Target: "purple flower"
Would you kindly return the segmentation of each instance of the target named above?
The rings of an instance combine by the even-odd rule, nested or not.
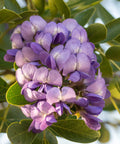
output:
[[[98,130],[101,128],[100,122],[102,122],[100,119],[95,116],[89,114],[84,112],[80,112],[81,115],[83,120],[84,120],[86,124],[89,128],[97,131]]]
[[[35,81],[37,81],[44,84],[48,84],[52,85],[61,86],[62,84],[62,77],[58,71],[56,70],[50,70],[50,71],[45,67],[41,67],[37,69],[34,74],[33,79]]]
[[[98,75],[95,81],[89,85],[86,89],[86,91],[93,93],[94,93],[103,97],[104,98],[111,96],[110,95],[107,89],[105,84],[105,80],[103,79],[101,75],[100,70],[98,71]]]
[[[42,102],[38,102],[36,106],[32,107],[31,110],[30,115],[31,113],[31,119],[32,117],[33,121],[30,126],[29,128],[29,132],[30,131],[35,128],[37,130],[41,130],[41,131],[45,130],[48,126],[53,125],[51,124],[57,122],[53,114],[56,110],[55,109],[55,108],[48,103],[43,101]]]
[[[47,102],[51,104],[57,103],[60,102],[66,102],[71,103],[75,101],[76,99],[76,95],[73,89],[69,87],[63,87],[61,90],[61,92],[59,88],[55,87],[53,88],[51,88],[46,95]]]

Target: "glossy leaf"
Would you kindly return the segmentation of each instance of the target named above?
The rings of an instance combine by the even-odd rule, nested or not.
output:
[[[0,126],[2,121],[3,122],[4,122],[3,126],[1,131],[4,132],[6,132],[6,130],[10,123],[11,124],[13,122],[23,120],[21,119],[26,119],[26,117],[25,117],[20,109],[20,108],[13,106],[8,107],[10,108],[6,108],[2,110],[0,110]],[[3,118],[7,109],[9,109],[7,115],[5,119]]]
[[[115,19],[106,24],[107,32],[107,36],[105,40],[102,42],[106,42],[111,40],[117,37],[120,33],[120,18],[116,19]]]
[[[84,26],[89,20],[93,15],[94,14],[96,9],[95,8],[91,8],[89,9],[88,9],[79,13],[74,17],[80,25]]]
[[[106,28],[103,24],[95,23],[96,24],[92,24],[89,26],[88,27],[86,30],[87,30],[89,41],[93,42],[94,43],[100,42],[101,41],[105,39],[106,38],[106,34],[107,32]]]
[[[5,95],[8,88],[9,87],[7,83],[1,78],[0,79],[0,102],[5,102],[6,100]]]
[[[70,12],[69,8],[63,0],[53,0],[59,12],[63,15],[64,15],[65,18],[69,18],[70,16]]]
[[[0,0],[0,9],[2,9],[4,5],[4,0]]]
[[[53,17],[56,15],[57,11],[58,11],[56,6],[54,2],[54,0],[48,0],[48,4],[50,9],[50,11]]]
[[[107,143],[110,139],[110,134],[108,130],[105,126],[103,123],[101,126],[101,131],[100,129],[101,135],[99,139],[100,142],[103,143]]]
[[[44,11],[45,5],[45,0],[32,0],[33,4],[34,4],[35,8],[39,10],[39,13],[42,13]]]
[[[105,24],[114,19],[114,18],[104,7],[100,4],[99,4],[95,6],[97,7],[96,8],[98,17],[102,19],[103,23]]]
[[[100,69],[102,73],[102,76],[105,77],[112,77],[113,75],[112,68],[109,61],[106,57],[102,56],[101,55],[102,59],[102,62],[100,64]]]
[[[21,88],[17,82],[16,82],[11,86],[10,86],[6,94],[6,98],[8,103],[14,105],[24,105],[29,103],[30,102],[26,101],[23,95],[21,95]]]
[[[21,18],[21,16],[13,11],[7,9],[3,9],[1,10],[0,11],[0,24],[3,23],[7,23],[14,20],[18,18]]]
[[[4,60],[4,56],[6,53],[4,50],[0,49],[0,69],[11,69],[13,66],[13,64],[9,62],[5,62]]]
[[[4,0],[4,4],[5,8],[10,9],[8,10],[12,10],[18,13],[20,13],[21,9],[19,5],[16,0]]]
[[[106,52],[106,57],[113,60],[118,61],[120,61],[120,46],[113,46],[109,48]]]
[[[55,132],[59,135],[67,139],[75,142],[88,143],[92,142],[98,139],[100,135],[101,134],[97,131],[92,130],[86,126],[86,125],[83,120],[62,120],[58,121],[59,122],[53,124],[50,128],[49,126],[49,129],[54,131]]]
[[[49,131],[51,130],[46,129],[46,130],[40,133],[36,134],[32,132],[28,132],[28,129],[31,122],[30,120],[22,120],[22,121],[18,123],[19,122],[15,122],[10,125],[7,130],[7,133],[8,137],[12,143],[17,144],[24,144],[22,143],[29,144],[57,144],[57,140],[55,136]]]
[[[67,3],[70,8],[76,8],[80,10],[83,10],[93,6],[101,2],[103,0],[83,0],[85,1],[81,0],[69,0],[68,3]]]

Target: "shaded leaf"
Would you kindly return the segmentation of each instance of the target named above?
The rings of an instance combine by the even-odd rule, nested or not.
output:
[[[107,32],[107,36],[106,39],[102,42],[106,42],[111,40],[118,36],[120,33],[120,18],[116,19],[115,19],[106,24]]]
[[[9,87],[7,83],[1,78],[0,79],[0,102],[5,102],[6,100],[5,95],[8,88]]]
[[[31,122],[30,120],[22,120],[22,121],[18,123],[19,122],[15,122],[10,125],[7,130],[7,134],[11,142],[15,144],[25,144],[23,143],[28,144],[57,144],[57,140],[55,136],[47,129],[40,133],[36,134],[32,132],[28,132],[28,129]]]
[[[31,10],[29,11],[25,11],[21,13],[20,14],[21,18],[18,18],[14,20],[14,26],[18,26],[17,25],[22,23],[24,21],[28,19],[29,19],[30,16],[38,14],[38,11],[33,10],[35,11]],[[13,22],[13,21],[12,20],[12,22]]]
[[[29,103],[29,102],[25,100],[24,95],[21,95],[21,88],[17,82],[16,82],[11,86],[10,86],[6,94],[6,98],[8,103],[14,105],[24,105]]]
[[[79,13],[74,17],[80,25],[84,26],[89,20],[93,15],[94,14],[96,9],[95,8],[91,8],[89,9],[88,9]]]
[[[21,16],[13,11],[7,9],[4,9],[0,10],[0,24],[3,23],[9,23],[9,22],[14,20],[18,18],[21,18]]]
[[[54,0],[48,0],[48,4],[50,9],[50,11],[53,17],[56,15],[57,11],[58,11],[56,6],[54,2]]]
[[[105,57],[101,55],[102,59],[102,62],[100,64],[100,69],[102,73],[102,76],[105,77],[112,77],[113,75],[112,68],[108,59]]]
[[[65,18],[69,18],[70,16],[70,12],[69,8],[63,0],[53,0],[59,12],[63,15],[64,15]]]
[[[0,0],[0,9],[2,9],[4,5],[4,0]]]
[[[0,49],[0,69],[11,69],[13,66],[14,65],[10,62],[5,62],[4,60],[4,56],[6,53],[4,50]]]
[[[101,2],[103,0],[83,0],[85,1],[81,0],[69,0],[68,3],[67,3],[70,8],[76,8],[80,10],[83,10],[93,6]]]
[[[100,4],[99,4],[95,6],[97,7],[96,8],[98,17],[102,19],[103,23],[105,24],[114,19],[114,18],[104,7]]]
[[[21,9],[19,5],[16,0],[4,0],[4,4],[5,8],[10,9],[8,10],[12,10],[18,13],[22,12],[21,11]]]
[[[62,120],[58,121],[57,123],[55,123],[50,127],[48,128],[51,130],[52,130],[58,134],[58,135],[67,139],[75,142],[88,143],[92,142],[98,139],[100,135],[101,134],[97,131],[92,130],[86,126],[86,125],[83,120]]]
[[[4,132],[6,132],[6,130],[10,123],[11,124],[13,122],[23,120],[21,119],[26,119],[26,117],[25,117],[20,109],[20,108],[14,106],[10,106],[8,112],[6,119],[3,118],[6,110],[8,108],[6,108],[2,110],[0,110],[0,124],[1,126],[1,122],[4,121],[4,124],[1,131]]]
[[[105,39],[106,38],[106,34],[107,32],[106,28],[103,24],[95,23],[96,24],[92,24],[89,26],[88,27],[86,30],[87,30],[89,41],[94,42],[92,43],[96,43]]]
[[[113,46],[111,47],[107,50],[105,54],[107,58],[117,61],[120,61],[120,46]]]
[[[103,123],[102,125],[101,123],[101,128],[100,133],[101,131],[101,135],[99,139],[99,140],[101,143],[105,143],[109,141],[110,139],[110,134],[108,130]]]

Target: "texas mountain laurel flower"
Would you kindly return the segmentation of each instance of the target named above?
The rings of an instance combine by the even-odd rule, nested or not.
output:
[[[16,79],[20,86],[22,87],[21,92],[24,96],[27,101],[33,103],[22,106],[21,109],[25,116],[33,120],[29,128],[29,131],[37,132],[41,132],[54,123],[56,123],[58,118],[64,114],[70,115],[74,115],[79,112],[79,119],[83,119],[88,127],[94,130],[99,130],[101,127],[100,123],[101,121],[97,116],[101,113],[105,104],[104,99],[108,98],[110,94],[106,87],[105,80],[102,78],[96,56],[94,52],[95,47],[93,43],[89,42],[86,31],[83,27],[78,24],[76,20],[72,19],[67,19],[60,23],[51,22],[47,23],[44,19],[39,16],[31,16],[29,21],[25,21],[20,25],[16,27],[11,36],[12,49],[9,49],[4,57],[5,61],[15,62],[18,67],[16,71]]]

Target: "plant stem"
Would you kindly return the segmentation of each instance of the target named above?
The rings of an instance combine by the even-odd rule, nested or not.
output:
[[[3,128],[5,120],[6,120],[7,116],[10,106],[8,103],[8,106],[5,111],[4,114],[3,119],[0,126],[0,134],[2,132],[2,128]]]
[[[112,60],[109,61],[120,71],[120,67]],[[103,52],[99,49],[96,50],[102,55],[105,56],[104,52]]]

